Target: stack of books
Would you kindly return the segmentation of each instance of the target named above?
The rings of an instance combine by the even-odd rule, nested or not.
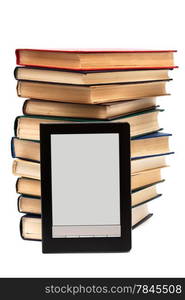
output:
[[[157,184],[165,180],[161,175],[161,169],[167,166],[166,156],[172,153],[169,148],[169,134],[162,132],[158,120],[158,116],[163,110],[157,105],[156,97],[167,95],[166,84],[169,80],[169,70],[174,68],[173,57],[174,51],[147,51],[97,50],[63,51],[24,49],[16,49],[17,65],[15,72],[15,77],[17,81],[17,93],[19,97],[27,98],[23,105],[23,115],[17,117],[15,121],[15,135],[12,140],[13,172],[17,177],[16,190],[19,195],[18,200],[18,208],[21,213],[27,213],[21,219],[21,234],[24,239],[41,240],[41,197],[40,170],[40,138],[39,127],[41,123],[92,122],[102,121],[107,122],[129,122],[131,131],[131,177],[132,199],[132,224],[134,228],[152,215],[148,211],[148,202],[160,196],[157,190]]]

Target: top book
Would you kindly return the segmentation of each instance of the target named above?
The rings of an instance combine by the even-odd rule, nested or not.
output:
[[[128,69],[171,69],[175,68],[173,59],[173,55],[176,50],[124,50],[120,49],[100,50],[52,50],[30,49],[17,49],[16,52],[17,65],[30,66],[52,68],[66,69],[73,70],[108,70],[115,69],[113,70]]]

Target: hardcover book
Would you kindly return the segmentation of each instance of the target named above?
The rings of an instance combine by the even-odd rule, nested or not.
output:
[[[64,123],[62,124],[69,123],[86,123],[97,122],[97,119],[84,119],[57,117],[35,116],[31,116],[25,115],[27,116],[20,116],[15,119],[14,130],[15,128],[15,136],[22,139],[39,140],[40,138],[40,124],[43,123]],[[125,116],[120,116],[119,118],[115,118],[111,120],[104,120],[104,122],[128,122],[130,125],[131,135],[132,137],[150,133],[157,131],[161,129],[158,123],[158,113],[164,110],[152,109],[152,110],[148,110]]]
[[[153,96],[148,98],[146,98],[129,101],[122,101],[110,103],[98,104],[90,105],[92,104],[80,104],[60,102],[39,100],[31,99],[26,100],[23,105],[23,113],[26,115],[37,115],[48,116],[61,117],[84,118],[90,118],[95,119],[110,120],[117,117],[134,113],[141,111],[148,110],[157,107],[156,100]]]
[[[158,155],[168,153],[170,152],[169,145],[169,137],[172,135],[165,133],[161,132],[158,132],[147,135],[139,136],[139,137],[131,139],[131,158],[136,158],[149,156],[154,155]],[[18,158],[39,162],[40,160],[40,142],[38,141],[21,139],[14,137],[13,137],[11,141],[11,145],[12,157],[14,158]]]
[[[140,98],[148,97],[161,96],[167,95],[165,86],[167,81],[155,81],[142,83],[138,82],[136,83],[122,84],[100,85],[83,86],[75,85],[71,85],[52,83],[41,82],[27,81],[18,81],[17,86],[17,93],[20,97],[37,99],[44,100],[64,102],[74,103],[91,104],[97,104],[101,103],[121,101],[126,100],[132,100]]]
[[[168,69],[161,69],[139,70],[118,70],[100,71],[102,70],[96,71],[73,71],[58,69],[54,69],[30,67],[16,67],[14,72],[15,76],[15,79],[20,80],[27,80],[31,81],[60,83],[67,84],[84,85],[107,84],[117,83],[140,82],[161,80],[165,80],[169,79]]]
[[[103,49],[99,50],[97,49],[89,50],[91,49],[67,50],[52,50],[30,49],[16,49],[16,59],[18,65],[31,66],[35,66],[51,68],[58,68],[78,70],[115,69],[141,69],[170,68],[174,68],[173,55],[176,50],[145,50]]]

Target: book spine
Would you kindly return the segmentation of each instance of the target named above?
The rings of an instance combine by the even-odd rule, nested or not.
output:
[[[17,130],[18,124],[19,116],[15,118],[14,125],[14,134],[16,138],[17,136]]]
[[[17,174],[17,170],[18,162],[17,160],[14,160],[12,166],[12,171],[13,175],[18,176]]]
[[[23,217],[25,216],[22,216],[20,220],[19,231],[20,229],[20,235],[22,239],[24,239],[23,234]]]
[[[18,80],[16,88],[18,98],[19,97],[21,97],[21,82],[19,81]]]
[[[18,71],[19,67],[16,67],[14,70],[14,77],[17,81],[18,79]]]
[[[16,192],[17,194],[18,192],[18,190],[19,178],[17,178],[15,186]]]
[[[23,195],[20,195],[17,200],[17,208],[18,212],[22,213],[20,210],[20,200],[22,196]]]
[[[20,235],[23,240],[38,241],[42,241],[38,239],[34,239],[24,238],[23,235],[23,218],[26,218],[24,217],[29,218],[41,218],[41,215],[37,216],[38,215],[27,214],[25,215],[23,215],[20,220],[20,227],[19,225],[20,231]]]
[[[28,114],[26,113],[27,103],[28,105],[28,100],[25,100],[23,104],[22,111],[23,114]]]
[[[17,49],[15,50],[16,60],[16,64],[19,65],[20,63],[20,53],[19,49]]]
[[[13,137],[12,136],[11,143],[11,154],[12,158],[15,158],[16,156],[15,150],[15,146],[14,142],[15,138]]]

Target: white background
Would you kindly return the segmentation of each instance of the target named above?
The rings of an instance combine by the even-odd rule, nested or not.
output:
[[[1,1],[0,8],[0,61],[1,95],[0,139],[0,181],[1,185],[0,214],[0,276],[9,276],[90,277],[98,277],[171,276],[185,276],[185,261],[184,257],[185,249],[185,199],[184,195],[185,141],[184,133],[185,121],[185,101],[184,97],[185,75],[184,62],[185,64],[184,14],[183,1],[164,0],[109,1],[98,0],[88,1],[61,1],[34,1],[11,1]],[[172,147],[176,154],[171,160],[172,166],[167,172],[167,179],[162,188],[164,195],[161,199],[156,200],[150,205],[150,209],[154,214],[150,221],[133,232],[133,248],[131,252],[126,254],[80,254],[42,255],[41,250],[41,242],[23,241],[19,235],[19,220],[20,216],[17,210],[17,196],[15,192],[15,179],[11,173],[10,139],[13,134],[13,123],[15,116],[21,114],[23,99],[17,98],[15,89],[16,83],[13,77],[13,72],[15,65],[14,50],[21,47],[40,48],[118,48],[179,49],[176,58],[176,64],[180,65],[179,69],[171,73],[175,80],[170,84],[172,96],[164,98],[160,101],[167,111],[162,114],[161,123],[167,132],[173,132]]]

